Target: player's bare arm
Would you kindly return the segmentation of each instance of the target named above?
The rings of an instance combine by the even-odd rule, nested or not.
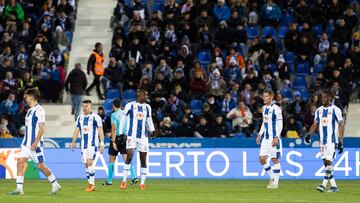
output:
[[[41,123],[39,123],[39,130],[38,134],[33,143],[31,146],[31,150],[35,150],[39,143],[39,142],[41,139],[45,130],[45,123],[43,122]]]

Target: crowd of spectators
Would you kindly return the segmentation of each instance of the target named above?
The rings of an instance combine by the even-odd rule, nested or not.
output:
[[[275,93],[275,101],[283,110],[284,125],[283,136],[298,137],[308,130],[313,120],[315,109],[321,105],[321,93],[324,88],[333,90],[335,98],[334,103],[342,108],[345,116],[350,97],[359,84],[360,44],[359,5],[358,1],[318,0],[258,0],[254,1],[240,0],[156,0],[151,3],[139,0],[128,1],[118,0],[110,24],[113,29],[112,49],[109,55],[111,62],[105,71],[106,84],[104,93],[113,87],[123,93],[130,89],[142,88],[148,91],[154,118],[162,136],[197,137],[226,137],[240,134],[250,136],[258,131],[262,121],[262,93],[265,88],[271,88]],[[209,58],[204,61],[204,54]]]
[[[77,1],[75,0],[0,0],[0,115],[1,119],[0,128],[0,137],[14,137],[24,135],[24,120],[28,107],[24,104],[23,97],[24,91],[29,88],[38,88],[41,93],[43,102],[59,102],[64,81],[65,75],[65,66],[71,46],[72,34],[74,27]]]

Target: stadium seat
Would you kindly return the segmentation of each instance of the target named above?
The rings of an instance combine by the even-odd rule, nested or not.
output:
[[[310,98],[310,94],[307,88],[301,88],[303,89],[299,89],[300,95],[301,93],[301,97],[304,101],[308,101]]]
[[[280,39],[284,39],[285,35],[288,30],[288,27],[286,26],[281,26],[279,29],[277,37]]]
[[[276,65],[274,64],[268,64],[268,68],[271,72],[273,74],[276,70]]]
[[[264,39],[267,35],[271,35],[272,37],[276,35],[276,31],[274,27],[270,26],[265,26],[262,31],[262,36]]]
[[[119,99],[121,97],[120,92],[118,89],[109,89],[108,91],[107,89],[106,98],[109,99]]]
[[[294,22],[294,18],[293,15],[286,13],[288,14],[284,14],[281,18],[281,22],[280,22],[282,26],[288,26],[290,22],[291,23]]]
[[[121,107],[125,107],[125,106],[128,102],[126,100],[122,100],[121,103]]]
[[[123,101],[124,99],[127,103],[128,102],[136,100],[137,95],[136,90],[132,89],[128,89],[124,91],[124,96]]]
[[[286,87],[284,88],[280,91],[282,96],[285,98],[289,98],[287,99],[292,100],[293,96],[292,95],[291,89]]]
[[[284,57],[286,62],[286,63],[290,64],[294,64],[296,59],[296,55],[292,52],[286,52]]]
[[[106,99],[103,104],[104,110],[106,115],[110,115],[110,114],[112,111],[112,105],[113,99]]]
[[[210,50],[203,50],[199,52],[198,55],[198,60],[200,64],[204,67],[208,67],[207,66],[210,62],[211,61],[211,57]]]
[[[319,64],[315,66],[314,65],[313,74],[314,75],[315,75],[321,71],[323,71],[325,67],[323,64]]]
[[[193,113],[198,116],[202,113],[203,102],[200,100],[192,100],[190,103],[190,108],[192,112]]]
[[[247,35],[249,39],[254,39],[259,36],[259,31],[257,26],[251,26],[246,29],[247,31]]]
[[[318,25],[314,25],[312,28],[312,31],[315,33],[318,38],[320,37],[323,32],[323,30],[322,25],[316,24]]]
[[[309,65],[306,61],[305,63],[298,63],[297,65],[296,72],[296,76],[305,76],[309,75],[310,71],[309,69]]]
[[[307,88],[307,83],[304,77],[295,77],[293,84],[293,86],[296,90],[297,89]]]

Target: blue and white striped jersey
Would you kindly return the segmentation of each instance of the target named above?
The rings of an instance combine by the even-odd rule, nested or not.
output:
[[[76,126],[79,130],[81,137],[81,147],[82,149],[86,149],[91,146],[92,147],[98,147],[99,145],[99,133],[98,128],[102,128],[102,120],[100,116],[95,113],[91,112],[90,114],[86,115],[80,115],[77,120],[76,122]]]
[[[124,132],[125,122],[127,125],[127,136],[129,136],[135,138],[143,138],[147,137],[147,132],[151,132],[155,131],[155,129],[151,115],[151,108],[149,104],[144,103],[142,104],[135,101],[126,104],[123,112],[124,116],[121,117],[120,126],[120,132]],[[127,119],[127,122],[124,121]]]
[[[281,134],[283,126],[282,109],[274,103],[270,105],[264,105],[262,108],[263,122],[259,133],[261,136],[261,138],[268,139],[272,140],[275,137],[281,138]]]
[[[321,106],[315,111],[315,116],[314,121],[319,124],[320,145],[321,144],[334,143],[338,143],[338,136],[339,132],[338,127],[340,122],[343,122],[342,112],[337,106],[333,105],[327,107]]]
[[[38,134],[39,130],[39,124],[41,123],[45,123],[45,113],[44,109],[39,105],[41,104],[36,104],[36,105],[28,110],[28,112],[25,117],[25,135],[22,144],[22,146],[30,147],[35,140]],[[38,147],[43,147],[43,138],[41,138],[40,143],[39,141]]]

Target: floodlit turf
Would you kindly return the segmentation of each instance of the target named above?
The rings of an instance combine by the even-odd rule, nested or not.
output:
[[[86,180],[58,180],[63,188],[57,195],[53,196],[49,195],[51,185],[45,180],[25,180],[24,190],[25,194],[21,196],[10,196],[6,194],[15,188],[15,180],[0,180],[0,202],[37,202],[35,203],[44,202],[48,203],[53,202],[101,202],[99,203],[109,202],[181,202],[185,203],[190,202],[307,202],[360,202],[360,181],[337,181],[340,191],[337,193],[321,193],[315,190],[321,180],[313,181],[302,181],[298,180],[294,181],[281,181],[279,190],[269,190],[265,188],[267,181],[263,180],[161,180],[148,179],[146,191],[140,191],[138,187],[129,187],[125,190],[120,190],[120,181],[116,179],[113,186],[101,186],[101,180],[97,180],[96,192],[88,193],[83,192],[86,185]]]

